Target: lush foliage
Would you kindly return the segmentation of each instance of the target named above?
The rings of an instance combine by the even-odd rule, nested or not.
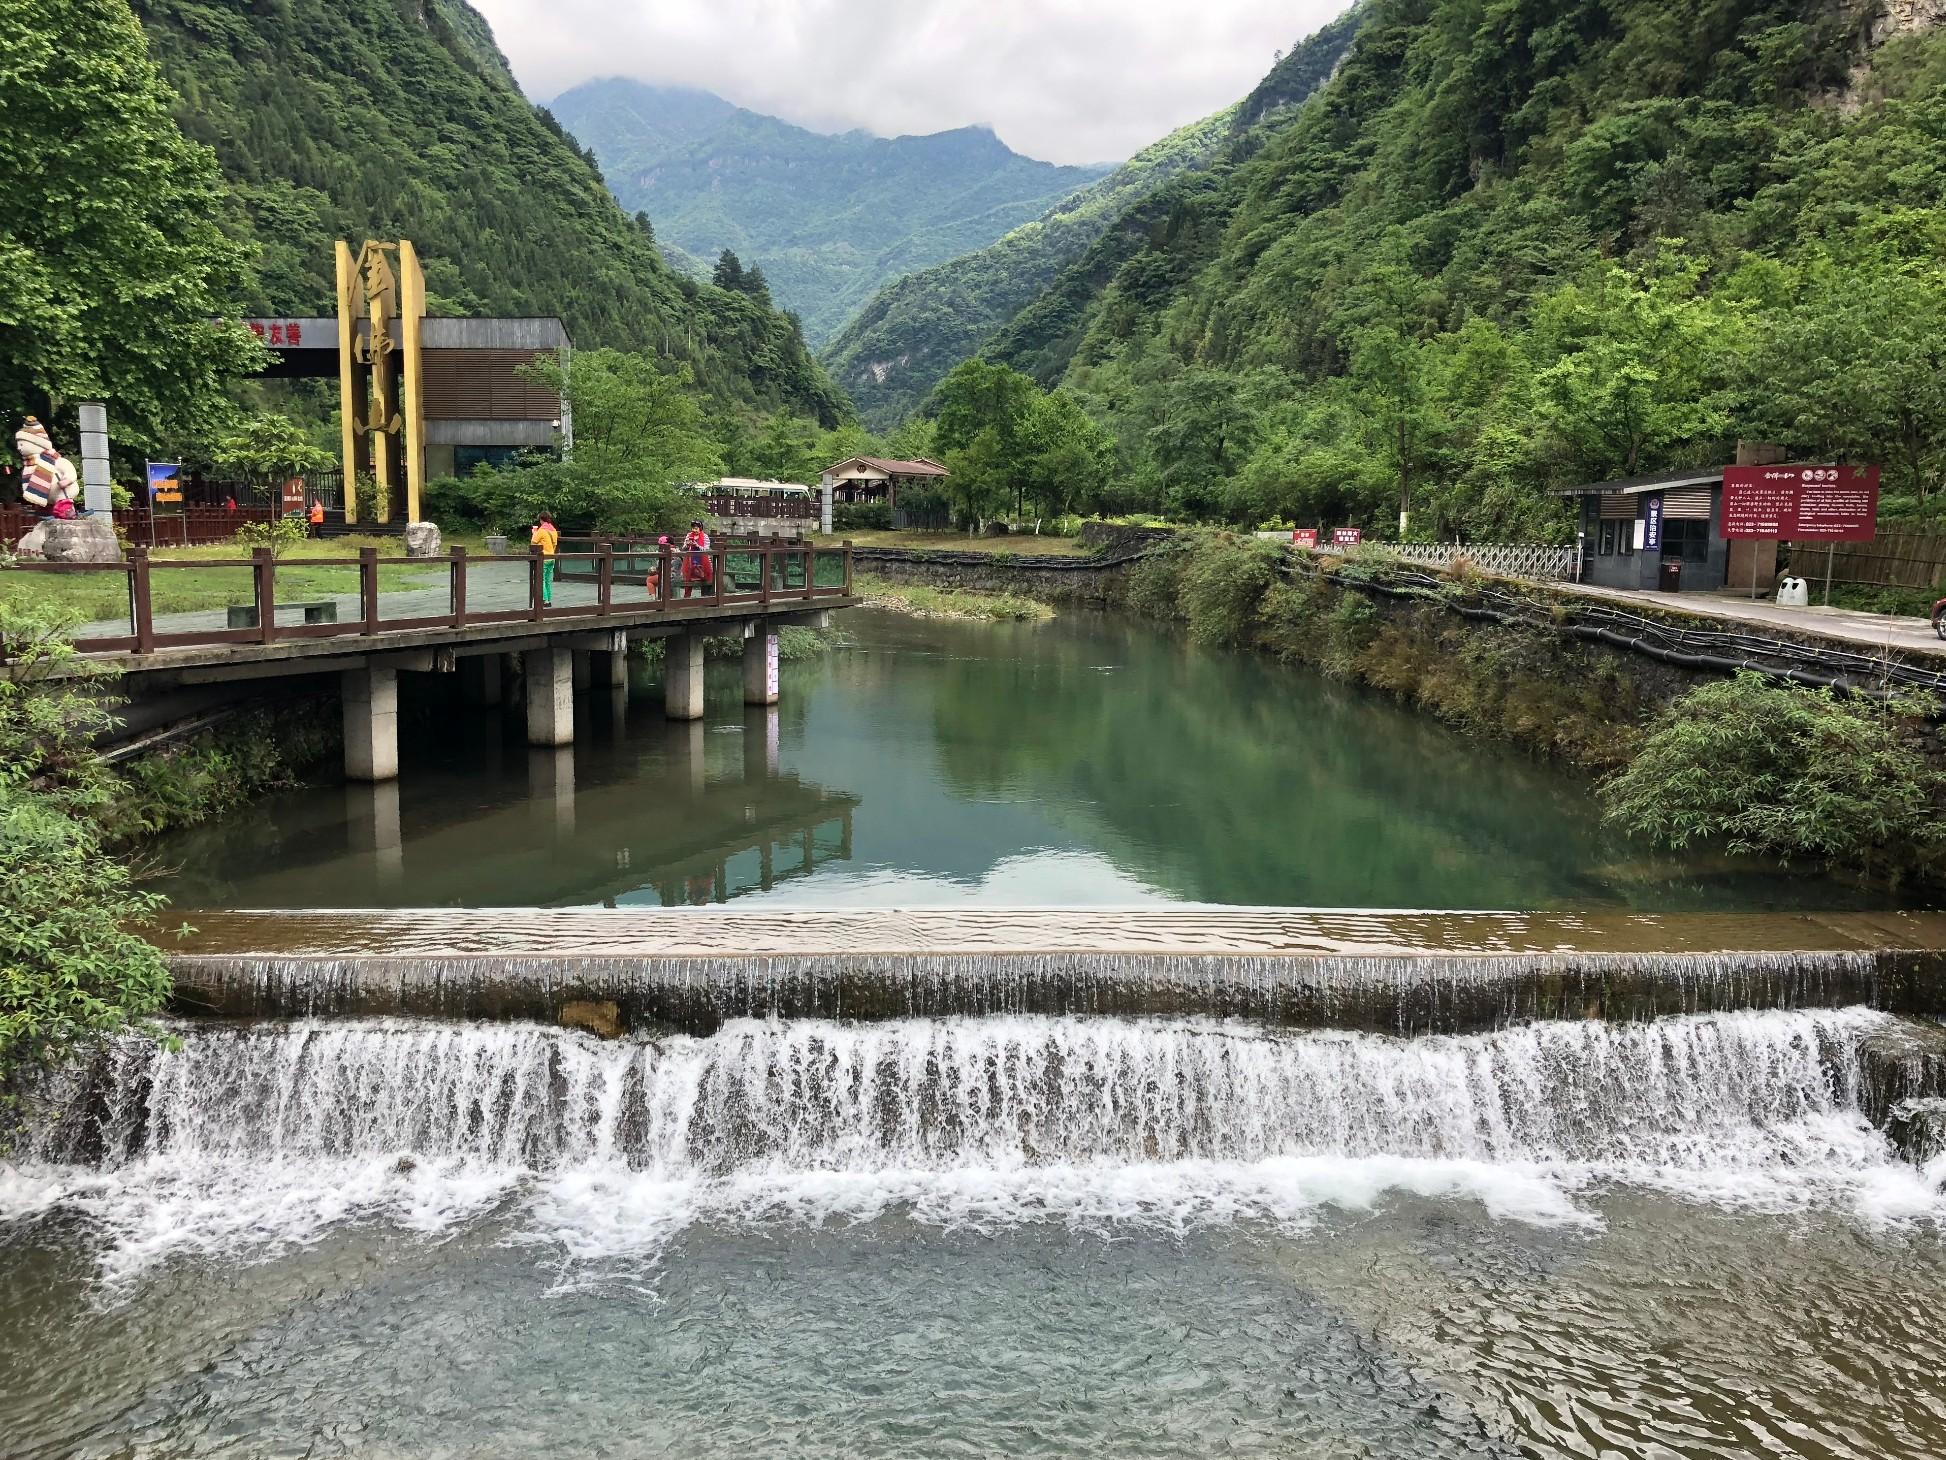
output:
[[[980,248],[1094,180],[1102,169],[1057,166],[1016,155],[985,128],[965,128],[929,136],[823,135],[741,109],[709,93],[614,78],[586,82],[554,100],[552,112],[596,156],[622,206],[653,216],[661,242],[693,256],[711,259],[727,248],[762,271],[780,303],[801,317],[810,341],[819,345],[879,289],[900,275]]]
[[[1482,9],[1472,0],[1366,0],[1341,68],[1307,102],[1273,115],[1207,165],[1180,172],[1137,204],[982,348],[983,356],[1069,390],[1115,438],[1114,506],[1162,511],[1177,519],[1360,526],[1422,538],[1561,539],[1567,531],[1557,485],[1727,460],[1738,438],[1777,440],[1794,458],[1885,462],[1888,515],[1940,513],[1946,461],[1946,269],[1946,31],[1890,36],[1905,21],[1797,0],[1622,0]]]
[[[259,254],[257,281],[222,295],[223,307],[268,314],[329,314],[334,288],[332,239],[411,238],[423,254],[432,311],[446,315],[560,315],[577,345],[651,351],[688,366],[699,387],[720,402],[768,410],[783,406],[831,425],[849,417],[849,406],[810,357],[796,323],[749,296],[678,275],[663,262],[648,229],[619,210],[593,163],[549,116],[521,96],[483,20],[461,0],[398,5],[386,0],[292,0],[246,5],[240,0],[141,0],[135,5],[158,63],[182,97],[176,118],[189,136],[213,146],[231,185],[229,207],[204,196],[178,211],[208,227],[217,216]],[[91,49],[83,34],[60,30],[61,78]],[[201,317],[223,312],[191,299]]]
[[[65,409],[78,399],[111,401],[112,430],[130,445],[156,448],[197,438],[222,422],[234,381],[258,366],[263,353],[240,323],[215,321],[236,310],[249,253],[218,224],[225,203],[215,157],[185,139],[170,116],[174,98],[149,59],[141,31],[120,0],[48,0],[0,7],[0,415],[10,431],[24,413],[70,429]]]
[[[248,417],[217,439],[209,454],[216,467],[252,479],[274,483],[302,473],[331,471],[338,465],[337,456],[312,444],[302,428],[282,414],[260,413]]]
[[[902,260],[903,276],[868,302],[822,352],[824,360],[870,424],[888,427],[920,406],[942,375],[997,334],[1015,335],[1024,343],[1008,350],[1008,359],[1033,370],[1031,357],[1048,337],[1058,338],[1076,322],[1076,299],[1107,280],[1170,214],[1171,180],[1181,173],[1186,190],[1200,186],[1199,175],[1249,153],[1261,126],[1310,94],[1327,77],[1356,28],[1355,14],[1329,24],[1283,58],[1243,103],[1177,130],[1102,178],[984,248],[924,269]]]
[[[1630,832],[1672,849],[1712,840],[1736,852],[1754,852],[1786,859],[1806,856],[1857,868],[1901,871],[1936,863],[1946,832],[1936,803],[1943,781],[1904,736],[1900,710],[1744,675],[1692,690],[1668,706],[1653,725],[1633,761],[1600,786],[1606,818]]]
[[[1070,395],[1062,391],[1045,392],[1016,370],[975,359],[964,362],[942,380],[928,405],[934,413],[935,442],[951,472],[941,488],[955,523],[975,529],[1007,512],[1019,523],[1031,508],[1045,518],[1061,517],[1077,506],[1093,511],[1100,505],[1113,449],[1107,436]]]
[[[566,529],[648,534],[675,528],[687,508],[679,486],[715,476],[721,460],[684,367],[670,367],[651,356],[603,349],[541,357],[524,369],[567,403],[573,423],[573,443],[566,459],[538,461],[501,470],[482,468],[462,482],[435,483],[431,506],[436,514],[473,518],[505,531],[533,523],[545,509]]]
[[[70,1046],[155,1011],[168,993],[168,980],[161,954],[136,931],[155,919],[160,899],[135,889],[128,870],[104,848],[99,818],[114,796],[114,780],[90,747],[90,738],[107,726],[108,704],[96,684],[54,677],[75,666],[57,620],[11,608],[0,619],[0,641],[14,673],[0,682],[0,1085],[11,1071],[30,1061],[56,1058]]]

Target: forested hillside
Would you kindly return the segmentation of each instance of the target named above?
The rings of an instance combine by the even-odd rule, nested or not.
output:
[[[877,137],[861,132],[825,136],[733,105],[710,93],[614,78],[584,83],[554,100],[552,113],[597,159],[624,209],[649,213],[660,241],[696,258],[713,260],[727,248],[747,267],[759,267],[778,303],[800,315],[814,345],[832,334],[879,288],[895,277],[983,246],[1101,175],[1101,167],[1061,167],[1019,156],[988,129],[971,127],[925,136]]]
[[[722,402],[792,410],[833,424],[849,416],[848,404],[812,359],[795,324],[759,298],[681,277],[660,259],[647,229],[617,208],[593,164],[547,115],[521,97],[483,19],[459,0],[141,0],[135,6],[156,61],[181,98],[177,119],[190,137],[215,148],[237,204],[229,225],[259,250],[258,280],[243,306],[265,312],[326,312],[332,299],[332,239],[409,236],[422,251],[435,313],[560,314],[577,344],[653,351],[689,363],[699,384]]]
[[[1059,300],[1086,292],[1089,280],[1100,282],[1148,236],[1152,200],[1165,196],[1178,173],[1194,178],[1223,159],[1243,154],[1260,127],[1322,85],[1348,45],[1356,24],[1356,11],[1329,24],[1285,55],[1251,94],[1236,106],[1174,132],[1098,181],[983,249],[905,276],[873,298],[823,351],[822,358],[869,423],[887,427],[911,412],[948,370],[1033,305],[1023,339],[1038,339],[1063,312]]]
[[[1062,280],[988,347],[988,355],[1065,385],[1115,437],[1120,504],[1237,521],[1357,522],[1390,530],[1409,507],[1412,536],[1558,536],[1564,528],[1551,486],[1724,459],[1738,436],[1774,439],[1803,457],[1884,462],[1890,512],[1934,513],[1946,464],[1946,41],[1939,0],[1829,5],[1825,0],[1508,0],[1374,0],[1337,76],[1234,165],[1185,174],[1116,229],[1134,250]]]

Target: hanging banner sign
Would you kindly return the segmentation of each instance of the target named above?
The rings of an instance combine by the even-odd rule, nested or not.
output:
[[[1354,527],[1333,528],[1331,541],[1334,546],[1359,546],[1362,542],[1362,529]]]
[[[146,481],[152,508],[169,505],[179,508],[182,503],[181,464],[149,462],[146,466]]]
[[[1659,551],[1662,544],[1662,531],[1664,500],[1661,492],[1646,495],[1644,508],[1641,547],[1646,551]]]
[[[1292,531],[1292,542],[1294,546],[1309,549],[1314,549],[1318,546],[1319,538],[1319,529],[1313,528],[1299,528]]]
[[[1880,474],[1879,466],[1862,467],[1775,465],[1726,468],[1723,483],[1722,536],[1727,539],[1784,539],[1805,542],[1868,541],[1874,538]]]

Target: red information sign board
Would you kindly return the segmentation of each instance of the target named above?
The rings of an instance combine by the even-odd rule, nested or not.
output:
[[[1342,527],[1332,529],[1332,543],[1336,546],[1359,546],[1362,542],[1362,529],[1354,527]]]
[[[1292,542],[1294,546],[1310,549],[1316,549],[1319,539],[1319,528],[1298,528],[1292,530]]]
[[[1880,472],[1877,466],[1859,468],[1834,466],[1775,465],[1726,468],[1723,483],[1722,536],[1728,539],[1783,539],[1801,541],[1870,541],[1874,536]]]

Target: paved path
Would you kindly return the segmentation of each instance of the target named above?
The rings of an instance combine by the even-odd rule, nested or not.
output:
[[[1782,608],[1769,600],[1714,593],[1670,593],[1602,587],[1561,582],[1547,585],[1560,590],[1637,607],[1646,607],[1815,635],[1873,649],[1889,648],[1935,656],[1946,656],[1946,641],[1940,640],[1927,619],[1874,614],[1838,608]]]

